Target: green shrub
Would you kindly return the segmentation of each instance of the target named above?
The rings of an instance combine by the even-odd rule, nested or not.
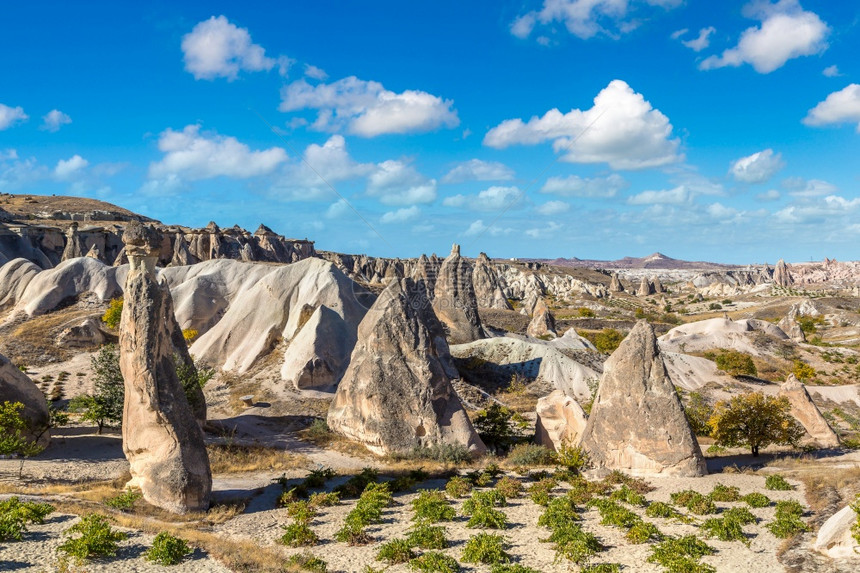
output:
[[[278,498],[277,503],[277,507],[286,507],[302,498],[307,498],[308,494],[307,490],[302,484],[284,491]]]
[[[551,542],[556,552],[556,561],[566,559],[580,565],[586,563],[591,557],[604,549],[599,540],[592,534],[585,531],[578,525],[574,523],[569,523],[553,530],[549,538],[543,541]]]
[[[701,530],[710,537],[716,538],[722,541],[741,541],[748,545],[749,543],[743,531],[741,523],[732,519],[728,519],[724,516],[719,518],[712,518],[705,520],[701,526]]]
[[[716,513],[717,509],[711,498],[693,490],[684,490],[684,491],[672,493],[670,497],[673,503],[684,506],[690,511],[699,515],[703,515]]]
[[[347,521],[334,535],[335,540],[346,543],[351,546],[357,546],[366,545],[372,542],[373,538],[365,531],[364,526],[359,523]]]
[[[535,569],[519,564],[497,564],[492,566],[491,573],[543,573]]]
[[[767,490],[771,490],[784,491],[793,490],[794,488],[791,484],[787,482],[783,476],[779,474],[775,474],[767,476],[765,486]]]
[[[588,565],[581,568],[581,573],[620,573],[621,569],[620,565],[616,563],[602,563],[598,564]]]
[[[714,501],[721,502],[735,502],[740,500],[739,488],[734,486],[727,486],[717,482],[708,496]]]
[[[528,492],[533,501],[541,505],[546,505],[549,500],[549,493],[558,486],[558,482],[552,478],[542,478],[528,488]],[[541,503],[534,497],[537,497],[542,500],[546,499],[546,503]]]
[[[279,541],[283,544],[292,547],[312,546],[317,544],[319,540],[317,535],[311,530],[307,522],[299,522],[283,526],[285,532]]]
[[[449,503],[446,498],[445,493],[439,490],[420,490],[418,496],[412,502],[412,507],[415,513],[413,520],[431,523],[442,521],[450,521],[456,517],[456,510]]]
[[[568,496],[552,499],[548,504],[546,509],[538,519],[538,525],[554,529],[565,525],[573,521],[580,520],[581,518],[577,511],[574,503]]]
[[[106,499],[104,503],[109,507],[123,511],[128,511],[132,510],[136,501],[142,497],[142,494],[139,490],[127,488],[124,492],[111,498]]]
[[[610,499],[618,501],[623,501],[631,505],[641,506],[645,506],[647,502],[645,496],[634,491],[625,484],[622,487],[615,491],[610,495]]]
[[[76,559],[79,563],[94,557],[102,557],[115,556],[118,548],[118,542],[127,539],[127,534],[112,529],[107,518],[97,514],[87,514],[77,523],[67,529],[65,533],[69,538],[59,546],[58,550],[63,552]],[[72,536],[79,533],[77,537]]]
[[[776,504],[775,515],[778,517],[782,516],[789,517],[801,517],[807,510],[798,502],[794,500],[786,500],[784,501],[778,501]]]
[[[309,553],[303,553],[301,554],[296,554],[287,559],[286,564],[288,566],[299,567],[301,571],[304,571],[314,573],[327,573],[327,563],[323,560]]]
[[[857,517],[854,523],[851,528],[852,536],[857,543],[860,544],[860,494],[855,496],[854,503],[849,504],[854,511]]]
[[[313,508],[326,507],[334,506],[339,504],[339,494],[336,492],[330,492],[328,493],[322,492],[320,493],[315,493],[311,495],[308,501],[309,506]]]
[[[722,517],[726,520],[735,522],[741,525],[756,523],[757,519],[746,507],[733,507],[723,512]]]
[[[46,516],[54,511],[54,507],[47,503],[27,502],[21,502],[18,497],[13,497],[0,502],[0,541],[21,540],[28,523],[43,523]]]
[[[377,560],[386,562],[392,564],[404,563],[416,557],[415,553],[406,539],[397,539],[384,543],[379,549],[376,556]]]
[[[302,482],[305,487],[309,489],[320,488],[324,487],[328,479],[335,477],[337,475],[335,471],[330,468],[319,469],[311,470]]]
[[[340,494],[342,498],[352,498],[359,497],[364,491],[368,485],[378,480],[378,471],[373,468],[367,467],[362,469],[360,473],[351,477],[343,484],[335,488],[334,491]]]
[[[619,470],[614,470],[603,480],[605,484],[613,485],[624,484],[637,493],[644,494],[654,490],[654,488],[650,483],[643,479],[630,476]]]
[[[601,515],[601,524],[613,526],[628,529],[641,522],[641,518],[635,513],[613,501],[602,499],[593,499],[587,504],[591,507],[596,507]]]
[[[506,498],[515,498],[520,496],[523,489],[523,485],[521,481],[506,475],[498,481],[494,488]]]
[[[454,476],[446,484],[445,490],[448,495],[454,498],[464,497],[470,493],[472,489],[472,485],[469,480],[461,476]]]
[[[407,453],[394,456],[395,459],[416,460],[429,460],[442,463],[459,464],[469,461],[473,456],[467,446],[458,443],[454,444],[440,443],[427,446],[419,446],[414,448]]]
[[[151,547],[144,555],[146,560],[165,566],[177,565],[183,561],[192,551],[184,540],[176,537],[165,531],[156,534]]]
[[[570,482],[571,487],[567,494],[574,502],[582,504],[586,503],[596,495],[603,495],[612,490],[612,485],[603,481],[591,482],[581,477]]]
[[[777,515],[775,520],[765,526],[776,537],[783,539],[789,538],[799,533],[810,530],[809,528],[799,517],[792,515]]]
[[[409,567],[413,570],[428,573],[457,573],[460,569],[459,563],[454,558],[439,552],[427,552],[409,561]]]
[[[507,516],[503,511],[495,509],[491,505],[478,504],[472,510],[470,519],[467,523],[467,527],[474,528],[503,529],[507,527]]]
[[[579,474],[589,466],[590,460],[588,453],[582,446],[573,446],[563,443],[557,451],[555,456],[557,464],[574,473]]]
[[[471,497],[463,505],[463,513],[468,516],[472,514],[476,508],[480,506],[491,507],[503,507],[507,505],[506,498],[499,492],[495,490],[488,490],[486,491],[473,491]]]
[[[624,339],[626,335],[618,330],[611,328],[606,328],[601,331],[596,333],[582,333],[585,337],[590,339],[600,353],[606,354],[610,354],[615,351]]]
[[[628,541],[635,544],[639,544],[651,541],[660,541],[665,537],[654,524],[641,520],[628,529],[628,530],[625,536]]]
[[[443,549],[447,547],[448,543],[445,534],[444,528],[440,526],[432,526],[425,523],[419,523],[412,528],[407,537],[407,541],[411,547],[419,547],[423,549]]]
[[[661,565],[671,573],[716,573],[716,569],[708,565],[700,563],[699,559],[704,556],[713,554],[715,550],[693,535],[689,535],[679,538],[671,538],[652,546],[650,555],[646,561]]]
[[[123,307],[123,297],[119,297],[111,300],[107,309],[101,318],[104,323],[112,330],[116,330],[119,326]]]
[[[296,520],[296,522],[306,524],[310,523],[316,515],[316,507],[310,505],[309,501],[302,500],[290,503],[286,508],[288,516]]]
[[[511,560],[510,556],[505,550],[510,546],[502,535],[485,533],[478,533],[467,540],[464,546],[462,560],[469,563],[497,564],[504,563],[509,563]]]
[[[685,414],[691,428],[696,436],[710,436],[711,429],[708,423],[713,413],[713,407],[700,392],[690,392],[683,403]]]
[[[528,425],[527,421],[518,413],[498,403],[494,403],[485,409],[480,410],[473,421],[474,428],[487,446],[496,451],[508,451],[510,447],[523,439],[523,431]]]
[[[533,466],[545,466],[553,464],[553,452],[545,446],[533,444],[524,444],[516,444],[509,452],[506,459],[507,463],[516,467],[522,466],[526,467]]]
[[[758,492],[753,492],[742,497],[741,500],[751,507],[756,508],[760,508],[767,507],[771,504],[771,500],[765,495]]]
[[[26,435],[27,429],[27,420],[20,414],[25,405],[21,402],[2,401],[0,405],[0,455],[18,455],[29,457],[42,452],[44,448],[35,441],[28,439]]]
[[[653,502],[646,508],[646,516],[654,518],[656,517],[663,518],[682,519],[684,516],[670,505],[663,502]]]
[[[744,353],[732,350],[725,350],[716,356],[714,360],[716,364],[717,369],[721,370],[732,376],[739,376],[744,375],[757,376],[757,370],[751,356]]]

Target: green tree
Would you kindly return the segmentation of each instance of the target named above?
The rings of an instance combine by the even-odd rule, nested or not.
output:
[[[523,438],[523,431],[528,425],[521,415],[498,403],[494,403],[487,408],[479,411],[473,422],[475,429],[488,447],[497,451],[506,451],[514,444]]]
[[[185,364],[177,354],[174,354],[174,364],[177,376],[181,384],[189,404],[193,411],[201,394],[197,393],[197,388],[203,388],[208,381],[214,376],[215,370],[204,366],[198,363],[189,364]]]
[[[36,441],[28,439],[24,434],[27,429],[27,424],[21,413],[24,407],[24,403],[5,401],[0,403],[0,455],[19,455],[27,457],[40,453],[44,448],[36,443]]]
[[[111,329],[114,330],[118,328],[120,323],[123,306],[123,297],[115,298],[110,301],[109,306],[102,317],[102,321]]]
[[[815,377],[817,373],[815,369],[807,364],[799,360],[795,360],[793,364],[792,372],[799,380],[804,381],[809,380]]]
[[[735,377],[744,375],[757,376],[757,370],[751,356],[741,352],[731,350],[727,350],[715,356],[714,360],[718,369],[724,371],[730,375]]]
[[[698,392],[692,392],[688,394],[683,402],[686,417],[695,435],[700,436],[708,436],[711,432],[709,421],[715,410],[702,394]]]
[[[626,335],[618,330],[611,328],[605,328],[602,331],[588,335],[587,337],[594,344],[598,351],[604,354],[610,354],[615,351],[624,339]]]
[[[92,357],[92,366],[94,374],[94,394],[79,396],[70,401],[69,407],[71,411],[81,411],[83,419],[95,423],[98,427],[98,434],[102,432],[104,426],[120,426],[122,422],[124,399],[124,381],[119,364],[119,353],[116,345],[110,344],[102,347],[96,356]]]
[[[753,392],[736,396],[727,401],[718,402],[708,423],[711,428],[711,436],[718,446],[731,447],[749,447],[754,457],[759,455],[760,449],[772,444],[783,445],[795,445],[804,434],[803,428],[790,414],[791,406],[787,398],[767,396],[760,392]]]

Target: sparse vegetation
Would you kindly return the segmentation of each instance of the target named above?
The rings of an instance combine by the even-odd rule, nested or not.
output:
[[[386,562],[391,565],[408,562],[416,556],[408,541],[403,539],[397,539],[384,543],[379,549],[376,555],[377,560]]]
[[[413,519],[415,521],[427,523],[434,523],[442,521],[450,521],[456,517],[456,509],[448,503],[444,492],[437,490],[420,490],[417,498],[412,501],[412,507],[415,513]]]
[[[174,536],[164,530],[156,535],[150,548],[144,555],[146,560],[165,566],[169,566],[176,565],[182,562],[192,551],[184,540]]]
[[[463,549],[462,560],[468,563],[473,563],[494,564],[507,563],[511,561],[510,555],[506,551],[509,545],[503,536],[498,534],[478,533],[467,540]]]
[[[102,322],[111,330],[115,330],[119,327],[123,306],[123,300],[122,296],[111,300],[107,309],[101,318]]]
[[[497,451],[507,451],[515,444],[523,439],[523,431],[527,426],[526,420],[518,413],[496,402],[484,409],[480,410],[473,421],[473,425],[486,445]]]
[[[111,557],[116,555],[119,542],[127,539],[127,534],[111,528],[108,519],[98,514],[88,514],[64,532],[69,538],[58,547],[58,551],[65,553],[80,563],[95,557]]]
[[[759,391],[735,396],[728,401],[718,402],[709,423],[712,429],[712,435],[717,445],[728,447],[748,446],[754,457],[759,455],[760,449],[772,444],[783,444],[796,445],[804,433],[803,427],[790,415],[791,406],[787,398],[766,396]]]
[[[522,443],[512,447],[506,458],[507,465],[515,467],[545,466],[553,463],[553,452],[545,446],[527,443]]]
[[[780,474],[775,474],[767,476],[765,486],[766,490],[785,491],[793,490],[795,488],[790,484],[788,483],[784,477]]]
[[[439,552],[426,552],[421,555],[413,559],[409,563],[409,567],[414,571],[429,573],[455,573],[460,570],[459,564],[454,558]]]
[[[54,511],[54,507],[48,503],[28,502],[21,502],[19,498],[14,496],[0,502],[0,541],[10,541],[21,540],[28,523],[43,523],[46,516]]]
[[[123,492],[116,496],[106,499],[104,503],[111,508],[123,511],[129,511],[133,509],[136,501],[142,497],[140,490],[128,488]]]

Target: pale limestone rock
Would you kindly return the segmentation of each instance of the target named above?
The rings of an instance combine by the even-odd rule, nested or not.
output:
[[[537,419],[535,442],[558,451],[562,445],[577,446],[581,441],[587,422],[587,418],[585,412],[576,400],[566,395],[561,390],[555,390],[548,395],[539,399],[536,408]]]
[[[549,309],[543,299],[540,299],[535,306],[533,317],[527,328],[527,335],[537,338],[549,337],[556,338],[557,334],[555,320]]]
[[[50,419],[47,403],[44,395],[31,379],[17,368],[9,359],[0,354],[0,402],[20,402],[25,407],[20,411],[22,418],[26,423],[24,434],[26,438],[30,440],[37,439],[40,445],[47,446],[50,440],[50,435],[48,431]]]
[[[202,433],[178,379],[174,364],[174,343],[172,334],[176,329],[172,300],[166,285],[159,284],[154,273],[160,239],[154,230],[134,222],[126,228],[124,239],[131,266],[126,282],[120,332],[120,365],[125,383],[125,397],[122,428],[124,452],[130,464],[131,479],[129,486],[140,488],[147,502],[172,512],[205,511],[209,506],[212,483],[210,468]]]
[[[297,390],[311,389],[321,391],[333,391],[343,375],[350,358],[350,354],[356,343],[356,334],[355,329],[346,324],[340,314],[322,305],[315,309],[309,306],[311,313],[297,334],[290,342],[284,354],[284,361],[281,370],[282,379],[293,385]]]
[[[97,347],[105,342],[105,337],[100,327],[99,320],[93,317],[88,317],[79,324],[64,329],[57,337],[57,345],[66,348],[90,348]]]
[[[427,294],[422,282],[404,279],[391,283],[379,297],[362,321],[358,330],[357,343],[328,413],[328,425],[334,431],[359,442],[375,453],[407,452],[414,448],[439,444],[459,444],[481,454],[486,448],[474,429],[451,383],[458,375],[451,361],[442,326],[427,301]]]
[[[617,469],[639,475],[659,474],[688,477],[701,476],[707,473],[704,459],[697,441],[686,419],[681,402],[669,377],[657,344],[657,340],[652,327],[646,321],[639,321],[605,364],[604,371],[581,444],[589,451],[595,467],[611,470]]]
[[[851,528],[857,521],[858,515],[850,506],[846,506],[827,520],[820,528],[814,546],[815,550],[833,559],[845,559],[860,560],[860,544],[853,538]]]
[[[613,273],[609,288],[609,291],[615,293],[624,292],[625,289],[618,276],[617,273]]]
[[[510,304],[507,300],[502,289],[504,282],[502,278],[495,272],[487,255],[481,252],[475,262],[472,278],[479,308],[491,308],[503,310],[513,310]]]
[[[777,285],[784,287],[791,286],[794,282],[793,278],[788,267],[783,259],[780,259],[775,267],[773,275],[773,282]]]
[[[643,276],[640,282],[640,286],[636,293],[637,296],[642,297],[651,295],[655,293],[654,285],[648,279],[648,278]]]
[[[829,425],[811,398],[804,384],[797,379],[794,374],[790,374],[786,381],[781,386],[778,395],[787,398],[791,405],[791,415],[800,422],[814,442],[821,448],[835,448],[840,446],[839,438]]]
[[[454,244],[451,253],[442,263],[435,286],[434,298],[432,303],[433,309],[439,320],[446,325],[448,332],[448,339],[453,344],[470,342],[484,337],[483,331],[477,309],[478,305],[472,281],[472,265],[465,259],[461,257],[459,245]]]

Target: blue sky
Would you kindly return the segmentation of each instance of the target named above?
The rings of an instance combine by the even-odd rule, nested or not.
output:
[[[797,1],[598,0],[438,1],[430,2],[357,2],[201,3],[34,2],[6,4],[0,32],[0,192],[75,195],[107,200],[168,223],[202,226],[209,221],[254,229],[261,221],[286,236],[315,239],[318,249],[406,257],[433,252],[445,254],[455,241],[471,256],[615,258],[661,252],[679,258],[741,263],[830,258],[856,259],[860,227],[860,12],[855,2]]]

